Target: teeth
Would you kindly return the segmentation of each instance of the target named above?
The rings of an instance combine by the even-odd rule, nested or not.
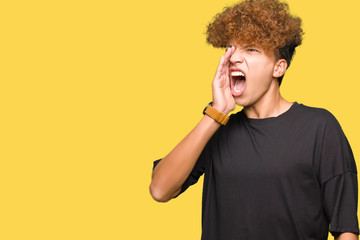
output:
[[[244,76],[244,74],[242,72],[238,71],[233,71],[231,74],[231,76]]]

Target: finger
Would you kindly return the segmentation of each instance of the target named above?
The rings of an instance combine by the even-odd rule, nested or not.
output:
[[[225,79],[226,77],[225,86],[226,87],[230,87],[230,76],[229,63],[226,68]]]
[[[230,64],[230,60],[231,56],[233,53],[235,48],[234,47],[230,47],[232,48],[229,48],[227,52],[225,53],[222,65],[222,74],[226,75],[227,78],[228,76],[228,71]]]
[[[233,46],[229,48],[228,48],[224,56],[225,60],[224,58],[225,62],[228,62],[230,59],[235,50],[235,47]]]
[[[230,56],[231,52],[231,48],[228,48],[224,55],[222,55],[223,61],[221,63],[222,66],[225,66],[227,63],[231,55]]]
[[[233,46],[229,48],[228,49],[225,54],[224,57],[223,67],[224,71],[223,73],[227,75],[225,76],[228,76],[228,71],[230,63],[230,61],[229,63],[231,57],[234,52],[235,47]]]
[[[223,54],[220,59],[220,61],[217,69],[220,73],[222,68],[223,68],[225,60],[225,56]]]
[[[221,75],[225,75],[226,78],[228,78],[228,74],[229,62],[231,56],[234,52],[235,51],[235,47],[233,46],[229,48],[228,48],[224,55],[222,55],[222,56],[219,63],[216,73],[216,77],[220,77]]]
[[[224,61],[223,66],[224,64],[224,63],[228,62],[230,56],[231,48],[228,48],[224,55]]]
[[[229,87],[230,89],[230,75],[229,77],[230,71],[229,69],[230,65],[230,59],[232,55],[235,51],[235,47],[233,46],[228,49],[229,50],[225,53],[224,57],[224,61],[222,71],[223,69],[222,74],[224,75],[225,79],[225,87],[227,88]]]

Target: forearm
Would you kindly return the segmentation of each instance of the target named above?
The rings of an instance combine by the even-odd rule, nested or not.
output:
[[[163,159],[159,162],[153,171],[151,184],[150,185],[150,191],[153,198],[158,201],[165,202],[176,196],[180,191],[183,184],[191,172],[205,146],[212,136],[221,125],[207,115],[204,116],[192,131]],[[236,49],[231,46],[221,58],[212,83],[213,97],[213,107],[218,111],[226,115],[235,108],[235,100],[231,93],[229,73],[230,58]]]
[[[220,126],[221,125],[205,114],[204,116],[196,126],[173,150],[157,164],[152,174],[152,180],[150,186],[150,192],[154,199],[158,201],[165,202],[169,200],[178,194],[181,187],[189,175],[206,144]]]
[[[340,233],[335,235],[334,238],[336,240],[358,240],[358,235],[353,233],[347,232],[343,233]]]

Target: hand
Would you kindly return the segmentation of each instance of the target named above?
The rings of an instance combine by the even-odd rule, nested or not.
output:
[[[226,54],[221,57],[212,85],[213,97],[213,107],[217,110],[227,115],[230,112],[235,109],[235,100],[231,92],[230,79],[229,74],[230,74],[229,70],[230,60],[231,55],[235,52],[235,47],[232,46],[226,50]]]

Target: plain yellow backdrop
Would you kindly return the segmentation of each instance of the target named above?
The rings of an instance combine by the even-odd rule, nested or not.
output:
[[[205,41],[206,26],[215,14],[234,1],[227,0],[169,1],[162,0],[144,1],[2,1],[0,6],[0,74],[1,78],[0,97],[1,144],[0,149],[0,239],[8,240],[15,239],[165,239],[201,239],[201,198],[203,177],[178,198],[167,203],[157,203],[151,197],[148,190],[153,161],[166,155],[201,119],[204,106],[211,100],[211,81],[223,50],[210,47]],[[289,0],[291,12],[301,17],[306,34],[284,79],[281,89],[283,96],[289,100],[330,110],[340,122],[349,140],[358,163],[360,158],[359,93],[359,58],[360,54],[358,25],[360,21],[359,2],[354,0],[305,0],[299,1]]]

